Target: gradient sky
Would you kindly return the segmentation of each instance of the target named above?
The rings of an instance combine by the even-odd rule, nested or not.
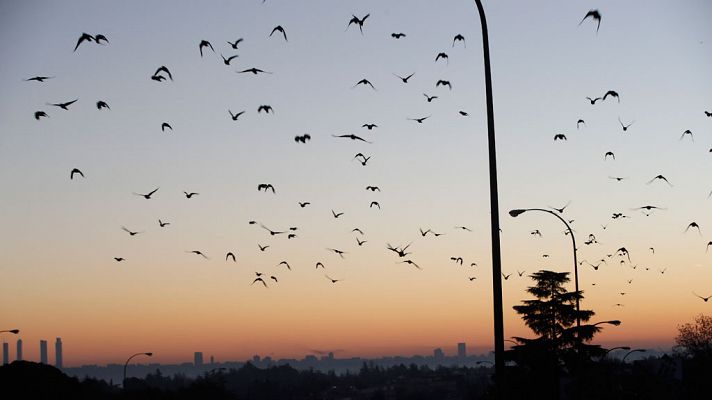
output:
[[[472,1],[310,1],[116,2],[91,0],[67,2],[29,1],[0,3],[0,272],[0,329],[21,328],[26,359],[37,360],[40,339],[63,338],[66,365],[119,362],[136,351],[153,351],[157,362],[186,361],[197,350],[222,360],[247,358],[253,354],[293,357],[317,350],[343,349],[337,356],[429,353],[433,347],[452,348],[460,340],[481,351],[492,349],[492,325],[487,148],[480,28]],[[712,307],[691,294],[712,295],[712,256],[704,247],[712,238],[711,120],[702,111],[712,111],[710,1],[598,1],[484,1],[490,29],[499,168],[503,271],[515,274],[504,283],[505,337],[532,335],[510,307],[527,298],[528,274],[542,268],[571,271],[571,246],[559,221],[542,213],[508,217],[509,208],[570,205],[564,215],[573,220],[581,259],[597,260],[625,245],[633,262],[623,266],[615,256],[597,271],[581,266],[582,306],[598,312],[594,320],[619,319],[624,323],[599,335],[598,343],[671,347],[676,327]],[[423,270],[404,264],[384,246],[412,244],[412,258]],[[298,239],[275,238],[249,221],[255,219],[276,230],[298,227]],[[81,32],[105,34],[111,42],[105,46],[87,43],[72,51]],[[176,81],[158,84],[148,78],[161,64],[170,67]],[[256,270],[281,279],[268,289],[251,285]],[[590,20],[576,26],[589,9],[595,8],[603,15],[599,34]],[[351,16],[369,14],[363,34],[346,26]],[[613,88],[622,98],[590,105],[585,96],[599,97]],[[373,145],[332,138],[331,134],[361,134]],[[650,204],[668,208],[647,217],[633,208]],[[344,280],[333,286],[313,264],[323,261],[330,276]],[[289,42],[267,35],[279,23],[287,30]],[[260,76],[234,73],[252,66],[274,73]],[[67,112],[44,104],[79,99]],[[198,42],[209,39],[217,51],[199,55]],[[365,168],[351,158],[359,151],[373,157]],[[420,238],[418,227],[431,228],[445,236]],[[367,244],[358,248],[352,228],[362,228]],[[150,202],[131,194],[161,188]],[[274,184],[277,194],[257,192],[258,183]],[[460,256],[478,267],[456,266],[449,257]],[[272,104],[275,115],[256,114],[260,104]],[[87,178],[69,181],[69,171],[77,166]],[[701,226],[702,234],[682,232],[692,220]],[[22,81],[36,75],[57,76],[44,83]],[[295,144],[293,136],[308,133],[313,139],[307,144]],[[379,90],[351,86],[367,77]],[[240,54],[230,67],[223,65],[220,55]],[[675,186],[646,182],[659,173]],[[438,78],[452,81],[452,90],[434,87]],[[597,235],[599,245],[582,245],[589,232]],[[433,61],[441,50],[450,54],[449,64]],[[326,250],[328,246],[349,252],[344,260]],[[406,86],[391,74],[415,75]],[[693,130],[695,141],[678,139],[685,129]],[[111,111],[97,111],[95,101],[106,100]],[[35,122],[34,111],[45,110],[51,117]],[[147,232],[130,238],[120,226]],[[238,254],[237,264],[223,260],[228,250]],[[466,47],[451,41],[458,32],[466,37]],[[235,123],[227,110],[247,112]],[[618,118],[635,125],[622,134]],[[613,212],[624,212],[630,219],[611,221]],[[246,39],[235,52],[225,42]],[[160,132],[164,120],[175,128],[170,134]],[[292,272],[275,266],[284,259],[293,266]],[[371,132],[360,127],[367,121],[380,125]],[[406,119],[433,115],[421,125]],[[381,193],[366,192],[366,185],[379,185]],[[556,133],[565,133],[568,141],[551,141]],[[185,253],[196,248],[211,260]],[[391,39],[391,32],[406,32],[404,39]],[[608,150],[616,153],[616,160],[603,161]],[[201,193],[188,201],[182,190]],[[422,93],[440,96],[428,104]],[[472,233],[454,229],[459,224],[472,228]],[[609,175],[630,178],[617,184]],[[346,213],[334,220],[331,209]],[[383,210],[368,208],[375,199]],[[158,218],[172,224],[159,229]],[[264,254],[256,244],[271,245]],[[297,201],[313,203],[302,210]],[[587,126],[575,129],[580,117]],[[544,237],[529,235],[536,228]]]

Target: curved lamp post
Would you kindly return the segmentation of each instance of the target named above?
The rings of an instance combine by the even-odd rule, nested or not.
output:
[[[566,220],[562,218],[556,213],[550,210],[538,208],[532,208],[530,209],[516,209],[509,211],[510,217],[516,217],[526,212],[531,211],[538,211],[547,213],[552,215],[559,219],[566,227],[570,236],[571,236],[573,248],[574,276],[575,278],[575,289],[577,293],[579,292],[578,273],[577,251],[575,237],[573,231]],[[576,300],[577,319],[576,321],[577,325],[577,328],[580,328],[580,315],[579,298],[577,295]],[[617,322],[620,324],[620,321]]]
[[[477,361],[476,364],[476,365],[480,365],[486,363],[491,364],[489,365],[493,365],[495,364],[491,361],[485,360],[481,361]]]
[[[132,359],[137,356],[144,355],[150,357],[154,354],[151,352],[143,352],[139,353],[136,353],[129,357],[125,363],[123,370],[123,383],[125,388],[126,377],[127,367],[131,359]]]
[[[496,159],[496,151],[493,98],[488,32],[485,13],[481,0],[475,0],[481,25],[483,45],[483,55],[486,101],[488,130],[489,172],[491,229],[492,263],[493,305],[494,326],[495,374],[496,398],[502,398],[504,385],[504,344],[503,311],[501,272],[501,251],[499,229],[500,229]]]
[[[646,350],[644,349],[633,349],[635,350],[631,350],[623,357],[622,362],[625,363],[626,358],[631,354],[637,352],[646,352]]]
[[[4,330],[0,331],[0,333],[6,333],[19,334],[20,330],[18,329],[13,329],[9,330]]]
[[[630,347],[626,346],[617,346],[619,347],[614,347],[610,349],[607,350],[601,358],[601,359],[605,359],[610,352],[616,350],[630,350]]]

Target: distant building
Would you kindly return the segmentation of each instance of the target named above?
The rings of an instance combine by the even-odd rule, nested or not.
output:
[[[433,352],[433,356],[435,360],[441,360],[445,358],[444,353],[442,349],[440,348],[436,348]]]
[[[210,357],[210,363],[211,365],[214,364],[214,357],[212,354]]]
[[[23,360],[23,343],[22,339],[18,339],[17,341],[16,350],[16,360],[21,361]]]
[[[316,364],[318,361],[317,357],[314,355],[306,355],[304,358],[304,362],[309,363]]]
[[[44,364],[48,364],[48,360],[47,341],[45,340],[40,340],[40,363]]]
[[[5,342],[3,342],[3,365],[8,364],[9,362],[9,344]]]
[[[60,369],[62,368],[63,364],[63,359],[62,342],[60,337],[56,338],[55,347],[55,366]]]
[[[256,364],[261,362],[260,361],[261,359],[259,355],[254,355],[252,359],[252,362]]]
[[[457,352],[458,358],[463,359],[467,357],[466,347],[466,343],[462,342],[464,343],[458,343],[457,346]]]
[[[203,364],[203,353],[201,352],[195,352],[194,355],[194,366],[197,367],[201,367]]]

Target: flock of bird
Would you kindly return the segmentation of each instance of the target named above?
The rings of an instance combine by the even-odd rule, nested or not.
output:
[[[625,247],[621,247],[593,262],[583,260],[579,262],[580,266],[589,266],[597,272],[601,266],[614,262],[636,269],[638,265],[631,263],[631,255]],[[274,266],[276,272],[267,273],[256,271],[249,284],[268,288],[279,283],[278,273],[292,272],[292,267],[286,259]],[[393,253],[396,263],[405,264],[419,270],[423,268],[414,258],[410,243],[397,245],[385,244],[384,251]],[[268,233],[268,240],[283,237],[287,240],[298,239],[300,228],[296,226],[275,230],[258,221],[251,220],[247,223]],[[106,35],[82,33],[73,49],[75,53],[87,45],[111,46]],[[370,12],[360,17],[354,15],[346,21],[346,31],[357,28],[361,35],[367,34]],[[161,84],[168,84],[175,79],[169,67],[162,65],[146,78]],[[622,96],[615,90],[608,90],[601,95],[585,97],[593,108],[601,102],[615,101],[620,104]],[[205,57],[219,52],[209,40],[196,40],[197,46],[196,57]],[[268,38],[289,42],[287,28],[278,24],[269,31]],[[369,144],[374,142],[363,135],[349,134],[331,134],[333,138]],[[327,282],[333,285],[343,281],[326,274],[326,260],[314,260],[314,269],[322,271]],[[351,90],[379,90],[368,78],[363,78],[351,85]],[[356,226],[352,231],[357,249],[368,244],[363,230]],[[579,25],[590,19],[596,23],[597,34],[601,24],[601,13],[597,10],[591,10],[584,16]],[[256,191],[278,196],[280,192],[271,182],[257,184]],[[449,258],[454,265],[476,268],[477,262],[455,255]],[[67,113],[79,99],[45,104]],[[645,216],[667,209],[656,205],[643,205],[632,210],[642,212]],[[419,228],[419,235],[423,238],[438,238],[450,232],[436,232],[431,228]],[[373,156],[359,151],[351,159],[365,168]],[[455,34],[449,46],[452,50],[457,47],[466,48],[465,35]],[[324,247],[325,251],[341,259],[347,258],[349,252],[343,248]],[[274,73],[257,67],[236,70],[235,73],[257,75]],[[646,184],[664,184],[671,188],[675,187],[664,175],[660,174],[651,178]],[[239,38],[233,41],[225,40],[227,51],[237,52],[245,39]],[[150,200],[163,192],[157,187],[147,193],[133,192],[135,196]],[[683,234],[693,231],[702,236],[702,227],[693,220],[685,227]],[[435,90],[452,89],[454,85],[448,80],[440,79],[434,83]],[[310,133],[294,136],[294,142],[300,145],[307,145],[312,139]],[[633,129],[635,121],[624,122],[619,116],[618,120],[623,134],[627,134]],[[394,77],[404,85],[412,85],[413,72],[403,76],[393,73]],[[69,174],[69,180],[86,179],[84,172],[78,168],[73,168]],[[224,64],[228,66],[238,58],[238,54],[224,54],[218,54]],[[237,122],[248,110],[235,111],[227,109],[230,120]],[[449,63],[450,55],[445,52],[437,52],[434,63]],[[257,106],[257,113],[274,114],[274,109],[269,103]],[[420,124],[425,124],[432,115],[406,117],[407,120]],[[237,263],[240,255],[234,251],[226,251],[225,262]],[[111,111],[110,105],[105,100],[99,100],[94,103],[99,111]],[[188,254],[205,259],[211,259],[204,251],[195,250],[183,250]],[[502,273],[502,279],[509,280],[511,276],[523,277],[526,271],[517,269],[515,273]],[[33,116],[37,120],[51,117],[47,110],[36,110]],[[53,78],[53,76],[35,76],[25,80],[43,83]],[[367,133],[379,128],[377,123],[367,122],[361,126]],[[431,103],[444,94],[433,95],[423,92],[424,102]],[[590,233],[583,245],[588,246],[598,244],[595,234]],[[372,194],[381,193],[381,187],[369,184],[364,190]],[[394,32],[390,35],[392,40],[404,40],[408,34],[401,32]],[[120,226],[121,230],[132,237],[145,233]],[[603,156],[604,161],[614,162],[616,158],[614,151],[607,151]],[[162,132],[168,133],[174,129],[169,122],[162,122],[160,128]],[[610,220],[626,219],[631,217],[621,212],[614,212]],[[565,133],[556,133],[552,139],[556,142],[569,140]],[[569,204],[559,207],[548,207],[554,212],[564,215]],[[197,197],[201,193],[185,190],[182,194],[189,200]],[[451,228],[456,232],[472,232],[472,228],[462,225]],[[680,140],[687,138],[694,142],[693,133],[688,129],[683,131]],[[170,229],[171,222],[157,219],[158,226],[163,229]],[[335,220],[344,215],[344,211],[330,209],[331,215]],[[371,209],[381,210],[381,202],[374,200],[367,206]],[[576,129],[586,129],[586,120],[579,118],[576,123]],[[271,244],[257,243],[260,252],[267,252]],[[302,209],[311,206],[311,201],[300,201],[297,205]],[[541,230],[535,229],[530,232],[532,236],[543,237]],[[117,262],[127,262],[125,257],[117,255],[112,258]],[[610,176],[611,181],[622,182],[628,178]],[[712,296],[702,296],[692,292],[706,303]],[[459,109],[458,114],[467,118],[468,112]],[[475,281],[478,277],[469,275],[468,281]],[[705,117],[712,117],[712,112],[704,111]],[[603,230],[607,229],[608,224],[600,225]],[[711,240],[707,245],[706,252],[712,245]],[[659,270],[660,275],[665,273],[666,268]],[[628,292],[619,292],[623,296]],[[615,306],[624,306],[619,302]],[[707,197],[712,197],[712,190]]]

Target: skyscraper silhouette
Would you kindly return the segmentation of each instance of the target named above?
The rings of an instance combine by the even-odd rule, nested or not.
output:
[[[199,367],[203,365],[203,353],[201,352],[195,352],[194,355],[194,365],[195,367]]]
[[[462,342],[457,344],[457,352],[458,358],[463,359],[465,359],[467,355],[466,352],[466,343]]]
[[[4,342],[3,343],[3,365],[5,365],[9,363],[9,347],[8,343]]]
[[[47,340],[40,340],[40,363],[44,364],[48,364]]]
[[[23,349],[22,347],[23,343],[22,339],[18,339],[17,341],[16,350],[16,360],[21,361],[23,360]]]
[[[55,366],[60,369],[61,369],[63,364],[62,343],[61,338],[56,338],[55,347]]]

